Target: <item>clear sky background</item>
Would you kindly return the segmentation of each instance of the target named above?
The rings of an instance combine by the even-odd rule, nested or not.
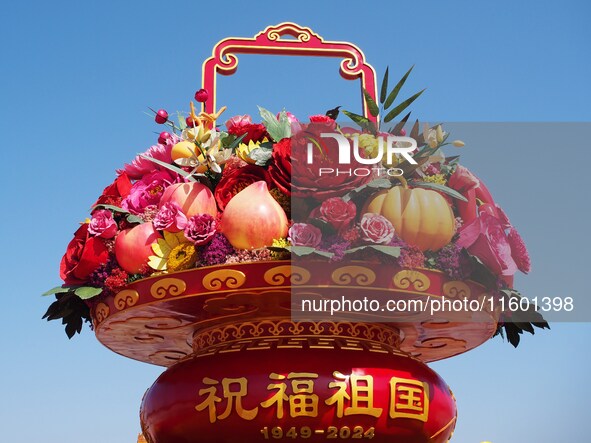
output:
[[[1,9],[0,46],[0,88],[3,185],[0,189],[3,208],[0,220],[2,282],[0,320],[0,441],[10,443],[132,443],[139,430],[138,410],[142,395],[163,369],[119,357],[98,343],[89,328],[69,342],[60,324],[40,321],[50,300],[38,295],[59,283],[58,263],[79,221],[87,216],[87,208],[114,177],[114,170],[151,145],[159,128],[144,113],[148,106],[183,111],[200,85],[201,65],[215,43],[226,36],[251,36],[270,25],[291,20],[311,28],[329,40],[349,40],[360,46],[381,77],[386,66],[398,78],[414,63],[416,67],[404,90],[407,95],[429,87],[413,108],[416,116],[426,121],[487,122],[547,122],[543,125],[466,127],[452,135],[465,140],[464,162],[484,179],[530,246],[535,271],[516,282],[526,295],[587,297],[589,201],[590,124],[552,125],[548,122],[591,122],[590,4],[586,0],[477,2],[473,1],[350,1],[248,2],[62,1],[5,2]],[[542,443],[587,441],[591,389],[589,379],[591,325],[584,323],[552,323],[552,330],[525,337],[517,351],[498,337],[470,353],[432,365],[453,389],[458,401],[459,418],[453,443]],[[320,113],[337,105],[358,106],[358,85],[338,78],[337,63],[242,56],[237,75],[221,80],[219,102],[229,106],[228,114],[255,113],[257,103],[275,111],[285,107],[300,115]],[[589,320],[591,312],[584,311],[577,317]]]

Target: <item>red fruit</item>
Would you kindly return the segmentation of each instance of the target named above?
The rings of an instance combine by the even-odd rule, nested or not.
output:
[[[400,131],[400,136],[404,136],[402,137],[406,136],[407,133],[405,129],[403,127]]]
[[[159,134],[158,143],[161,144],[166,144],[167,141],[171,138],[171,134],[167,132],[164,131]]]
[[[194,119],[192,116],[188,116],[187,118],[186,116],[186,123],[187,127],[191,128],[199,126],[199,121]]]
[[[199,89],[195,94],[195,100],[196,100],[201,103],[203,103],[207,101],[209,96],[207,90],[205,89]]]
[[[150,255],[154,255],[151,245],[157,241],[161,236],[155,229],[151,222],[146,222],[129,229],[122,231],[117,237],[115,243],[115,255],[118,263],[124,270],[131,274],[140,273],[146,264]]]
[[[194,182],[182,183],[172,185],[167,188],[161,198],[160,203],[160,208],[164,203],[171,202],[177,203],[181,208],[184,214],[189,218],[194,215],[203,214],[210,214],[214,219],[217,215],[217,205],[214,196],[208,187],[200,183]]]
[[[168,118],[168,114],[166,110],[162,109],[158,110],[155,116],[155,119],[156,123],[161,124],[163,124],[167,122]]]

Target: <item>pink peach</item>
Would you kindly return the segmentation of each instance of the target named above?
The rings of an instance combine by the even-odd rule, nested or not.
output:
[[[217,217],[217,206],[214,196],[208,187],[200,183],[194,182],[182,183],[172,185],[167,188],[161,198],[159,206],[162,206],[164,203],[171,202],[177,203],[181,208],[184,214],[189,218],[195,215],[202,214],[208,214],[214,217]]]
[[[150,255],[155,255],[150,246],[162,237],[156,230],[151,222],[147,222],[125,230],[119,233],[115,242],[115,254],[117,261],[122,268],[129,273],[139,273],[146,264]]]

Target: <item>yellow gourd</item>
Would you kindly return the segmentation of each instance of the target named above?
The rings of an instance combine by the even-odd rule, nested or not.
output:
[[[436,251],[450,242],[455,231],[455,222],[452,209],[444,197],[435,191],[418,188],[410,189],[405,186],[396,186],[388,190],[385,190],[373,195],[365,205],[364,212],[375,213],[382,215],[392,223],[398,236],[407,243],[417,247],[423,251],[429,250]]]

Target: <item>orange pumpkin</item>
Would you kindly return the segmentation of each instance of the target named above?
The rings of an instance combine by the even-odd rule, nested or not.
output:
[[[398,236],[407,243],[417,247],[423,251],[429,250],[436,251],[450,242],[454,234],[455,226],[454,214],[450,206],[444,197],[435,191],[419,188],[410,189],[403,186],[397,186],[373,195],[368,201],[365,206],[364,212],[381,214],[391,222]]]

